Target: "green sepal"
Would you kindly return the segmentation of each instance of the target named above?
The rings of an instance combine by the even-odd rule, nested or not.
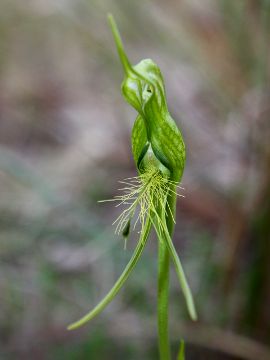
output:
[[[177,253],[166,225],[165,211],[161,211],[160,210],[161,214],[156,212],[156,216],[160,219],[159,223],[155,222],[153,224],[155,228],[159,241],[163,241],[165,242],[175,267],[176,273],[183,293],[186,303],[189,314],[192,320],[197,321],[197,315],[193,298],[192,294],[185,275],[180,259]]]
[[[142,229],[140,238],[131,258],[125,269],[112,288],[102,300],[87,314],[77,321],[68,326],[67,330],[73,330],[80,327],[85,324],[99,314],[114,298],[122,287],[125,282],[129,276],[131,272],[137,263],[142,253],[147,241],[151,228],[151,222],[149,216],[144,226]]]

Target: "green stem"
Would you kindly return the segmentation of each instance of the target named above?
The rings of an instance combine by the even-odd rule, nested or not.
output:
[[[171,359],[170,350],[169,338],[168,323],[168,306],[169,284],[169,272],[170,256],[165,242],[160,240],[159,241],[159,246],[158,269],[158,302],[157,306],[158,312],[158,330],[159,348],[160,360],[167,360]]]
[[[158,306],[157,304],[158,312],[158,330],[159,348],[160,360],[167,360],[171,359],[170,345],[169,340],[168,318],[169,310],[168,306],[169,300],[169,277],[170,273],[169,269],[170,263],[170,254],[165,240],[159,238],[159,247],[158,270]],[[175,213],[176,201],[176,196],[174,195],[168,198],[166,225],[171,237],[173,233],[174,227],[173,217]]]
[[[159,344],[160,360],[169,360],[170,358],[169,334],[168,327],[168,306],[169,284],[169,258],[171,257],[173,261],[179,281],[183,291],[189,313],[192,319],[196,321],[197,317],[192,295],[185,276],[181,263],[173,244],[172,238],[174,227],[174,217],[176,205],[176,195],[170,195],[167,200],[166,211],[161,206],[156,215],[161,218],[161,224],[166,222],[166,226],[160,226],[160,224],[153,222],[156,231],[158,236],[159,244],[159,267],[158,290],[158,324]],[[184,349],[181,349],[179,359],[184,358]],[[171,184],[173,192],[175,190]]]

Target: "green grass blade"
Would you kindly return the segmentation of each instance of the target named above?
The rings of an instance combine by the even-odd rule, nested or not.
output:
[[[185,345],[184,340],[181,339],[180,344],[179,352],[178,353],[177,360],[185,360]]]

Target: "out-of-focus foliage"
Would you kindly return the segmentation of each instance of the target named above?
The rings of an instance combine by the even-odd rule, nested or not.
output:
[[[128,260],[138,235],[135,231],[126,251],[111,225],[120,210],[110,205],[99,205],[96,200],[110,198],[117,192],[117,181],[135,174],[130,147],[130,134],[134,113],[122,100],[120,92],[122,72],[107,24],[106,13],[111,11],[117,20],[128,52],[134,63],[147,56],[158,63],[164,75],[170,110],[183,129],[188,155],[183,185],[185,197],[178,204],[175,244],[182,258],[194,292],[199,314],[199,324],[191,325],[186,318],[183,299],[173,276],[171,298],[172,336],[176,355],[181,337],[187,339],[187,359],[237,359],[267,359],[269,355],[270,311],[270,92],[269,84],[270,0],[184,0],[180,1],[46,0],[0,0],[0,224],[0,359],[157,359],[155,326],[156,246],[154,238],[125,288],[103,314],[86,327],[76,332],[66,332],[66,325],[92,307],[109,288]]]

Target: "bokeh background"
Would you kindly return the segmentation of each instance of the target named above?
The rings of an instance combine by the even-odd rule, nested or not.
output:
[[[175,355],[181,338],[187,341],[186,359],[235,359],[270,360],[270,205],[270,92],[269,88],[270,0],[118,0],[0,0],[0,305],[0,359],[128,359],[158,359],[155,315],[157,256],[156,238],[152,237],[142,258],[122,291],[100,316],[78,331],[68,332],[65,327],[89,310],[109,290],[129,259],[138,237],[136,230],[124,251],[122,238],[114,234],[113,222],[120,210],[110,203],[98,204],[98,200],[111,198],[117,194],[118,180],[136,175],[130,148],[130,133],[136,114],[123,100],[120,90],[123,74],[106,18],[109,11],[115,16],[131,61],[135,64],[143,58],[151,58],[158,63],[164,75],[170,112],[182,130],[187,147],[187,163],[182,183],[185,197],[178,201],[176,227],[174,241],[183,263],[195,297],[200,320],[195,324],[190,323],[176,277],[172,268],[170,303],[172,348]]]

